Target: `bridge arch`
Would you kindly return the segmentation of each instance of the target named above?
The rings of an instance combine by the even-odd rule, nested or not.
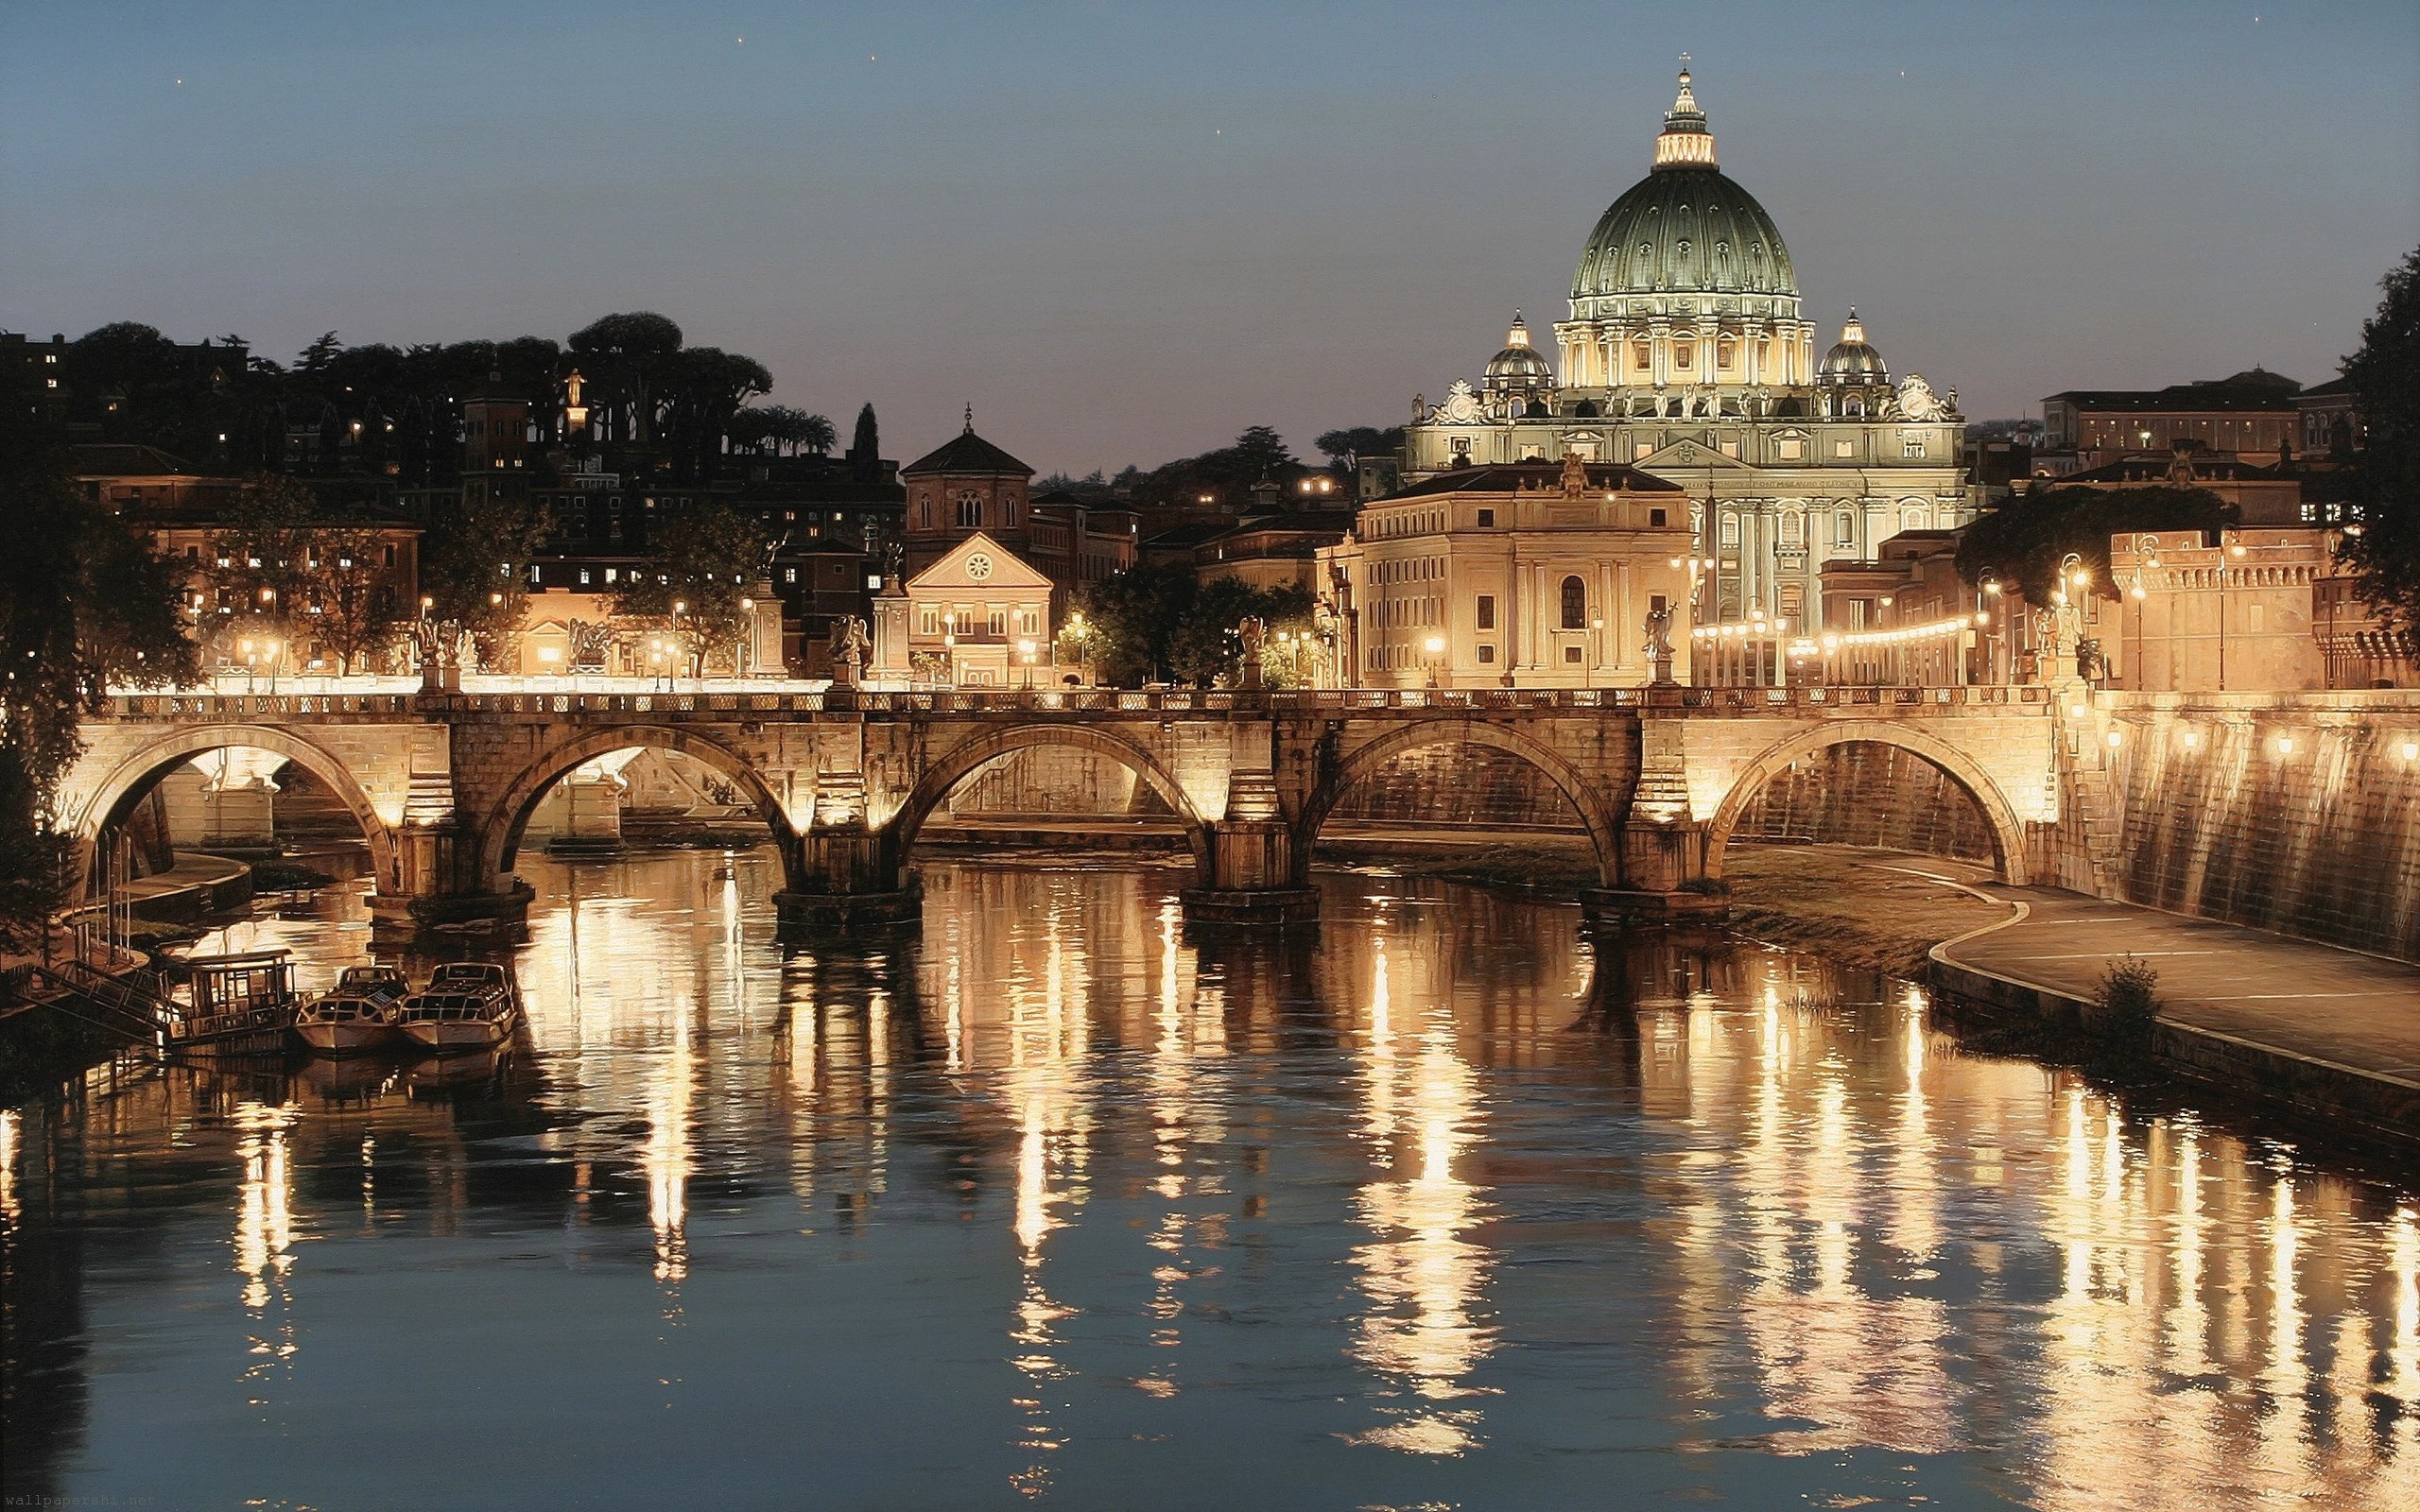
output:
[[[359,825],[368,844],[377,886],[383,891],[398,887],[401,882],[392,833],[341,757],[280,727],[250,724],[214,723],[175,730],[119,761],[94,783],[76,813],[62,815],[78,842],[89,847],[103,831],[124,824],[145,794],[175,767],[202,754],[236,747],[252,747],[290,760],[325,783]],[[85,897],[90,879],[78,865],[76,897]]]
[[[666,725],[618,725],[590,732],[546,749],[513,778],[478,825],[481,879],[497,879],[511,870],[526,826],[548,790],[584,763],[615,751],[633,748],[669,749],[695,759],[733,781],[765,819],[771,838],[781,850],[787,885],[795,885],[798,854],[797,834],[781,801],[749,760],[719,743],[686,730]]]
[[[985,732],[959,744],[924,771],[893,817],[897,857],[903,866],[923,825],[958,784],[987,764],[1016,751],[1038,747],[1058,746],[1089,751],[1122,764],[1149,786],[1180,818],[1199,871],[1206,878],[1210,865],[1209,829],[1192,799],[1166,767],[1145,748],[1120,736],[1087,726],[1053,723],[1017,725]]]
[[[1403,724],[1351,753],[1327,773],[1307,802],[1297,823],[1298,853],[1306,858],[1331,811],[1353,783],[1410,750],[1440,745],[1472,744],[1505,752],[1527,763],[1553,782],[1579,813],[1595,850],[1601,886],[1620,885],[1619,820],[1579,769],[1552,748],[1507,726],[1481,720],[1437,718]]]
[[[1728,841],[1752,804],[1772,779],[1801,759],[1834,746],[1861,743],[1887,745],[1906,750],[1945,773],[1976,802],[1990,833],[1997,870],[2004,881],[2020,886],[2029,881],[2025,829],[2004,791],[1977,762],[1943,739],[1918,728],[1883,720],[1841,720],[1806,728],[1776,743],[1738,768],[1707,828],[1705,871],[1709,877],[1720,877]]]

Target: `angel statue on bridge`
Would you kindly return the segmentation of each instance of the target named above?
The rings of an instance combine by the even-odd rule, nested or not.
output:
[[[832,623],[829,642],[835,683],[843,686],[855,685],[870,649],[865,622],[856,615],[842,615]]]

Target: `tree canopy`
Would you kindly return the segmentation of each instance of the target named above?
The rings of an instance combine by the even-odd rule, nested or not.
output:
[[[659,534],[646,565],[633,573],[613,601],[613,615],[633,633],[664,639],[677,647],[688,676],[701,675],[706,662],[731,655],[750,632],[747,604],[763,561],[765,543],[755,522],[712,497],[692,506]]]
[[[0,944],[19,949],[39,937],[45,919],[66,892],[73,844],[53,809],[58,784],[83,747],[78,724],[112,685],[181,685],[199,679],[199,657],[186,630],[182,566],[151,548],[72,482],[59,432],[31,419],[37,403],[23,370],[0,376],[0,533],[11,545],[0,564]]]
[[[2119,590],[2110,579],[2110,537],[2122,532],[2187,529],[2213,531],[2234,525],[2240,512],[2206,489],[2165,487],[2109,489],[2037,486],[1976,519],[1961,535],[1955,559],[1961,576],[1971,585],[1995,577],[2036,604],[2046,602],[2058,582],[2059,565],[2068,552],[2078,555],[2102,596],[2115,596]]]
[[[1069,649],[1094,662],[1098,678],[1111,685],[1136,686],[1148,681],[1175,680],[1204,686],[1234,676],[1241,664],[1241,644],[1236,628],[1247,616],[1262,618],[1271,631],[1309,629],[1313,602],[1309,591],[1290,585],[1261,591],[1230,575],[1200,584],[1186,566],[1145,566],[1123,571],[1093,585],[1085,596],[1082,644]]]
[[[2354,499],[2361,532],[2348,540],[2348,557],[2362,576],[2365,595],[2407,633],[2420,638],[2420,249],[2413,250],[2382,282],[2384,300],[2363,329],[2363,344],[2343,367],[2356,408],[2367,428],[2366,445],[2356,456]]]

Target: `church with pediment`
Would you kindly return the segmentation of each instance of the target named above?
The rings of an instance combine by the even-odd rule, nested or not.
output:
[[[1010,687],[1053,680],[1051,579],[979,526],[962,535],[936,559],[903,583],[894,577],[875,600],[873,676],[884,680],[910,679],[977,687]]]
[[[1554,326],[1555,361],[1537,350],[1520,315],[1478,384],[1457,378],[1437,404],[1419,398],[1407,431],[1404,477],[1411,488],[1458,470],[1556,462],[1570,455],[1666,479],[1686,490],[1692,542],[1685,557],[1702,564],[1695,620],[1735,622],[1759,614],[1801,631],[1818,627],[1824,561],[1876,558],[1882,541],[1905,529],[1952,528],[1971,518],[1955,394],[1912,372],[1896,382],[1852,308],[1838,341],[1819,356],[1814,324],[1804,316],[1795,268],[1776,225],[1756,199],[1720,169],[1711,128],[1685,70],[1646,175],[1604,211],[1582,253],[1573,281],[1568,318]]]

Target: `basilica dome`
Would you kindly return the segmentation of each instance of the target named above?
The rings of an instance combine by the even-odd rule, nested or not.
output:
[[[1491,359],[1485,369],[1486,386],[1492,390],[1547,387],[1554,384],[1553,367],[1531,344],[1528,329],[1517,309],[1507,337],[1507,345]]]
[[[1719,294],[1796,297],[1797,291],[1789,254],[1775,224],[1754,197],[1720,171],[1705,115],[1694,100],[1688,72],[1680,75],[1680,93],[1658,139],[1651,173],[1615,201],[1598,222],[1577,266],[1572,293],[1574,301],[1640,295]]]
[[[1839,342],[1828,350],[1818,369],[1819,382],[1833,384],[1889,383],[1888,367],[1878,351],[1867,341],[1864,329],[1852,307]]]

